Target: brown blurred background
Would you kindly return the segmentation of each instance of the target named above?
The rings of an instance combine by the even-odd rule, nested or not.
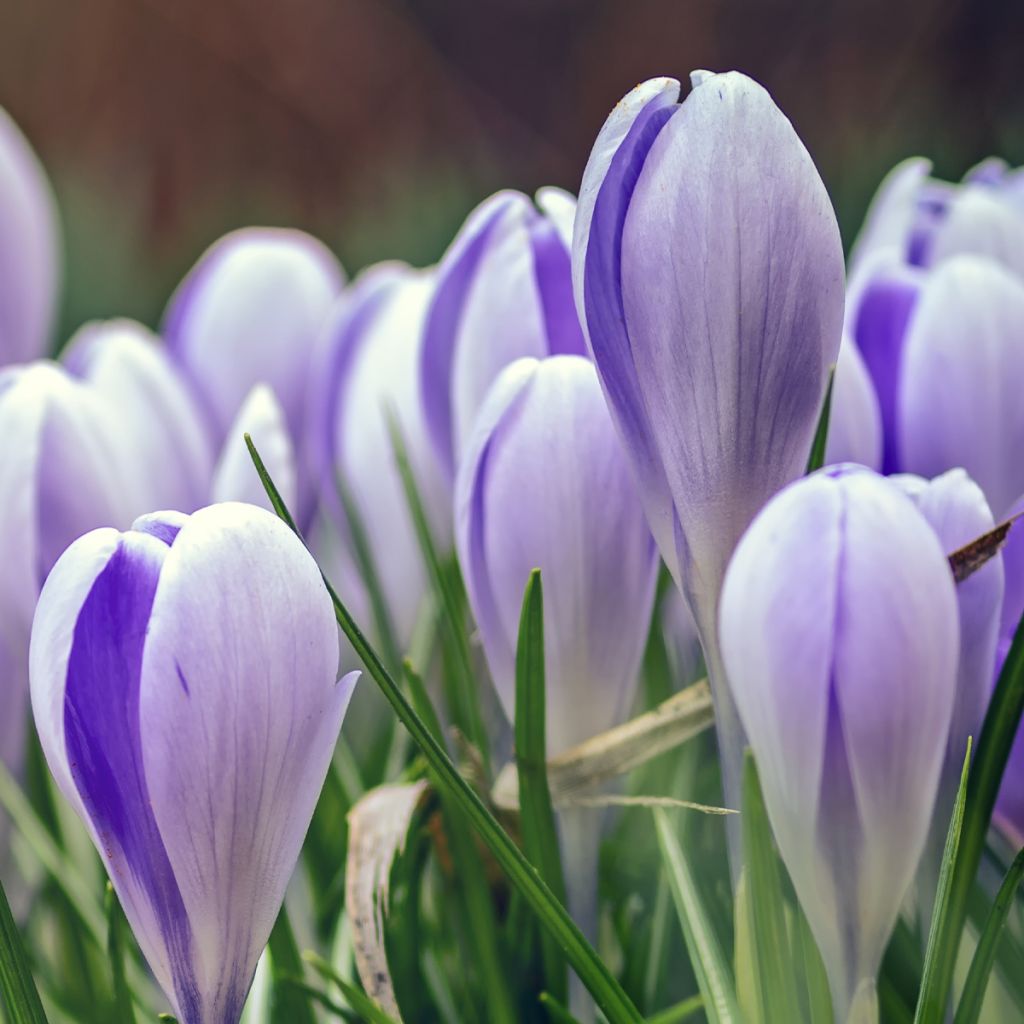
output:
[[[608,110],[636,81],[662,73],[684,78],[693,67],[742,69],[765,84],[792,119],[816,159],[835,201],[847,243],[879,178],[896,160],[917,152],[933,157],[942,176],[957,176],[989,152],[1024,163],[1024,2],[1018,0],[436,0],[0,0],[0,101],[24,128],[52,174],[62,208],[68,257],[62,324],[65,333],[88,316],[130,314],[154,323],[172,286],[208,242],[231,227],[247,223],[290,223],[312,230],[335,248],[350,272],[381,257],[402,257],[421,264],[437,258],[471,206],[498,187],[577,186],[590,146]]]

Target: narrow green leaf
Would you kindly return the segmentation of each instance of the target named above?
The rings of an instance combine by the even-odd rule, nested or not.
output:
[[[402,661],[403,674],[410,692],[412,704],[416,712],[439,744],[447,750],[447,744],[439,717],[427,692],[421,676],[416,670],[409,658]]]
[[[829,427],[833,389],[836,367],[832,366],[830,370],[822,407],[816,429],[805,473],[809,474],[819,469],[824,465]]]
[[[703,1010],[704,1004],[703,996],[697,994],[659,1012],[648,1018],[647,1024],[681,1024]],[[823,1022],[828,1018],[822,1018]]]
[[[512,883],[566,952],[567,958],[611,1024],[639,1024],[643,1019],[628,997],[534,868],[463,777],[409,702],[326,578],[325,584],[333,602],[338,622],[352,646],[410,734],[435,774],[439,789],[448,793],[464,812]],[[278,515],[297,532],[294,522],[250,438],[247,434],[245,440],[259,476]]]
[[[943,975],[944,965],[941,959],[943,937],[953,925],[959,934],[963,922],[955,925],[950,921],[952,889],[960,845],[969,777],[972,742],[969,737],[961,777],[947,836],[940,869],[938,885],[925,957],[922,983],[914,1018],[915,1024],[941,1024],[945,1020],[952,970],[949,975]]]
[[[933,959],[934,984],[944,1002],[949,992],[974,883],[985,846],[988,829],[1003,775],[1024,709],[1024,618],[1018,626],[988,707],[968,781],[958,856],[949,895],[944,928],[937,938]]]
[[[581,1024],[566,1008],[561,1001],[548,992],[542,992],[539,997],[539,1001],[545,1009],[552,1024]]]
[[[428,574],[440,601],[442,627],[453,656],[455,670],[451,678],[453,689],[451,711],[456,722],[479,751],[485,765],[489,767],[489,741],[480,710],[478,690],[463,616],[460,612],[457,590],[438,553],[398,421],[393,412],[388,410],[388,422],[395,459]]]
[[[2,883],[0,883],[0,993],[11,1024],[48,1024],[19,934]]]
[[[976,1024],[982,1009],[990,975],[995,961],[999,942],[1016,892],[1024,871],[1024,848],[1016,855],[1001,885],[980,936],[971,964],[953,1024]]]
[[[830,990],[822,959],[812,932],[806,918],[801,909],[797,907],[796,920],[797,938],[803,965],[803,977],[810,1022],[833,1020],[833,1013]]]
[[[128,926],[112,884],[108,882],[106,888],[107,927],[108,927],[107,948],[112,974],[112,987],[114,1006],[119,1024],[134,1024],[135,1018],[130,991],[127,981],[125,967],[125,931]]]
[[[548,784],[546,761],[546,699],[542,581],[539,569],[531,572],[525,591],[520,620],[516,658],[515,751],[519,785],[520,817],[525,851],[531,862],[537,866],[542,878],[561,902],[565,904],[565,887],[555,823]],[[553,999],[565,1004],[567,996],[567,973],[564,957],[551,936],[542,935],[542,953],[546,986]]]
[[[328,962],[311,951],[306,951],[303,958],[326,980],[337,986],[353,1010],[369,1024],[397,1024],[393,1018],[388,1014],[371,998],[340,976]]]
[[[272,1024],[316,1024],[316,1019],[306,994],[291,984],[286,984],[285,979],[302,978],[303,964],[288,916],[286,907],[282,905],[269,938],[268,945],[271,966],[272,988],[270,1019]]]
[[[653,812],[659,844],[686,944],[704,1003],[704,1011],[709,1024],[738,1024],[742,1021],[737,1004],[732,976],[717,937],[707,917],[691,872],[676,838],[666,811],[656,808]]]
[[[743,779],[743,813],[741,817],[747,893],[749,899],[753,964],[758,977],[757,987],[762,1003],[762,1018],[769,1021],[797,1021],[799,1017],[798,993],[796,988],[794,966],[791,962],[780,871],[770,825],[764,804],[756,764],[750,750],[745,753]]]
[[[329,1013],[352,1024],[359,1024],[360,1018],[349,1008],[343,1007],[331,1000],[327,995],[301,979],[290,977],[281,978],[283,984],[293,987],[318,1004]]]

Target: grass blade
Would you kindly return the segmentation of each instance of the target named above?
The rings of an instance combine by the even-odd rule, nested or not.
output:
[[[11,1024],[48,1024],[28,963],[17,927],[14,921],[2,883],[0,883],[0,994]]]
[[[611,1024],[640,1024],[642,1018],[631,1001],[537,872],[457,769],[429,729],[415,711],[329,583],[325,580],[340,625],[356,652],[410,734],[435,774],[439,789],[449,794],[466,815],[513,885],[522,895],[543,925],[562,946],[570,963]],[[274,508],[282,519],[298,534],[294,522],[249,436],[245,435],[247,447]]]
[[[542,992],[539,997],[539,1001],[545,1009],[552,1024],[580,1024],[576,1017],[572,1015],[560,1001],[548,992]]]
[[[106,891],[106,901],[108,932],[107,943],[108,956],[111,964],[113,1001],[117,1021],[126,1024],[135,1024],[135,1018],[130,991],[127,981],[125,968],[126,946],[125,930],[128,925],[112,885],[108,881]]]
[[[952,970],[946,976],[940,956],[945,936],[954,925],[950,919],[952,890],[960,846],[968,784],[972,743],[969,737],[959,786],[947,835],[940,871],[936,898],[925,956],[922,983],[914,1018],[915,1024],[941,1024],[945,1020]],[[956,927],[958,936],[962,927],[962,923]]]
[[[704,1011],[709,1024],[742,1024],[730,971],[720,945],[701,903],[694,880],[677,840],[666,812],[656,808],[653,812],[659,844],[686,944],[704,1003]]]
[[[1024,873],[1024,848],[1016,855],[1000,887],[983,929],[975,951],[954,1020],[954,1024],[976,1024],[979,1018],[1001,935],[1018,886]]]
[[[829,427],[834,382],[836,367],[832,366],[830,370],[822,407],[811,448],[805,473],[809,474],[819,469],[824,465]]]
[[[515,752],[519,784],[520,818],[524,845],[527,855],[551,890],[565,904],[565,887],[555,823],[548,784],[546,762],[546,699],[542,581],[539,570],[535,569],[531,574],[525,591],[519,627],[516,658]],[[541,935],[541,948],[546,986],[551,997],[563,1005],[567,997],[567,976],[565,960],[551,936]]]
[[[799,1021],[799,1006],[794,967],[787,955],[790,951],[779,865],[773,842],[772,832],[764,804],[756,764],[749,749],[744,758],[742,827],[747,893],[749,899],[753,966],[762,1003],[762,1019]]]
[[[328,962],[314,953],[307,951],[303,958],[326,980],[337,987],[351,1007],[367,1024],[397,1024],[393,1017],[388,1014],[371,998],[340,976]]]
[[[273,983],[270,1016],[271,1024],[316,1024],[316,1020],[307,995],[287,980],[302,978],[303,964],[285,906],[282,906],[270,935],[268,945]]]
[[[427,571],[440,601],[442,626],[452,652],[455,670],[451,678],[453,686],[451,711],[456,722],[480,753],[485,766],[490,766],[489,740],[484,727],[480,708],[478,690],[466,631],[456,588],[438,553],[437,549],[397,418],[389,410],[388,423],[396,463]]]
[[[647,1024],[681,1024],[694,1016],[702,1010],[704,1005],[702,996],[698,994],[690,997],[649,1017]]]

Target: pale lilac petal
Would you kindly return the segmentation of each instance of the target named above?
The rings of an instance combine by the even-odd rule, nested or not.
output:
[[[447,475],[454,479],[457,449],[454,430],[451,391],[452,369],[463,310],[483,260],[494,243],[529,215],[529,199],[517,191],[502,191],[488,198],[472,212],[438,266],[436,290],[425,322],[421,364],[421,399],[430,436]]]
[[[335,684],[339,644],[331,603],[316,566],[294,534],[274,516],[253,506],[226,503],[198,511],[183,527],[170,548],[157,586],[143,655],[138,709],[145,776],[153,813],[192,930],[196,986],[202,1000],[201,1020],[236,1021],[261,950],[275,920],[325,776],[354,678]]]
[[[474,466],[458,479],[460,542],[474,599],[482,597],[481,633],[506,715],[514,717],[514,673],[510,671],[525,588],[533,568],[540,568],[544,593],[548,749],[553,755],[614,725],[628,707],[648,629],[657,567],[656,553],[624,455],[605,405],[592,364],[579,356],[561,356],[534,363],[514,363],[498,381],[481,414],[480,434],[474,436]],[[522,495],[530,495],[529,507],[522,506]]]
[[[705,670],[702,647],[699,632],[691,610],[678,588],[673,587],[666,590],[661,599],[661,620],[662,632],[667,644],[674,675],[674,685],[678,689],[697,681]]]
[[[873,382],[880,409],[883,442],[882,467],[887,474],[898,471],[901,467],[897,425],[899,394],[908,325],[917,303],[926,278],[924,271],[901,262],[888,253],[880,253],[866,263],[852,294],[848,314],[850,332]]]
[[[311,356],[325,319],[340,290],[344,277],[335,257],[319,241],[299,231],[251,227],[228,234],[208,249],[178,288],[166,312],[162,331],[172,354],[193,385],[208,414],[217,440],[221,440],[253,385],[263,382],[271,386],[285,411],[292,437],[298,439],[304,420]]]
[[[780,487],[803,471],[821,408],[828,369],[836,361],[842,328],[845,274],[837,221],[813,162],[791,126],[762,87],[735,72],[704,78],[652,143],[626,215],[622,238],[622,295],[633,363],[678,515],[677,557],[694,608],[712,608],[733,546],[755,513]]]
[[[73,336],[61,359],[71,373],[84,380],[116,419],[116,430],[125,461],[126,485],[134,491],[132,514],[138,514],[156,508],[175,508],[190,513],[207,501],[213,461],[211,446],[198,406],[174,364],[170,361],[154,333],[130,319],[88,323]]]
[[[573,283],[577,308],[611,411],[633,463],[650,526],[663,556],[678,585],[682,577],[675,548],[674,512],[669,488],[635,368],[621,295],[621,254],[624,220],[643,164],[657,136],[675,110],[680,84],[672,78],[653,79],[636,87],[613,109],[597,138],[583,176],[574,227],[573,256]]]
[[[571,253],[574,223],[577,202],[576,197],[566,190],[552,186],[544,186],[537,191],[535,201],[540,210],[547,216],[557,229],[566,250]]]
[[[269,498],[257,473],[244,438],[248,433],[287,507],[296,508],[297,490],[295,456],[282,409],[270,387],[257,384],[243,404],[228,434],[214,473],[210,496],[213,502],[237,501],[249,503],[273,511]]]
[[[964,255],[945,261],[930,274],[908,329],[900,378],[898,430],[903,469],[929,477],[960,466],[981,486],[996,517],[1001,518],[1024,489],[1024,405],[1019,398],[1024,392],[1024,284],[988,259]]]
[[[851,276],[867,257],[877,250],[895,247],[905,259],[907,254],[906,246],[915,220],[918,196],[931,171],[931,161],[921,157],[912,157],[903,161],[891,170],[882,181],[868,209],[864,223],[851,250],[850,263]]]
[[[844,337],[840,349],[835,372],[825,456],[825,465],[847,462],[860,464],[875,470],[881,469],[882,459],[882,432],[880,408],[871,378],[855,343],[848,337]]]
[[[6,112],[0,107],[0,365],[27,361],[47,354],[55,311],[59,276],[59,236],[56,203],[44,171],[27,141]]]
[[[972,254],[989,258],[999,263],[1019,278],[1024,279],[1024,211],[1009,202],[996,190],[985,184],[968,184],[958,188],[950,201],[941,228],[936,233],[932,249],[932,259],[935,264],[959,254]]]
[[[1011,640],[1024,614],[1024,522],[1018,520],[1011,529],[1002,553],[1005,570],[1005,593],[1001,617],[1000,634],[1001,638]],[[1024,495],[1015,501],[1002,518],[1010,518],[1024,514]]]

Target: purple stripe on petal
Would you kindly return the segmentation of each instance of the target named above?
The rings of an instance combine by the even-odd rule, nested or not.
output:
[[[64,715],[67,753],[71,774],[107,858],[113,881],[134,884],[145,892],[156,915],[168,953],[179,1012],[187,1024],[198,1021],[199,995],[190,971],[192,934],[179,889],[152,811],[143,768],[139,719],[139,683],[148,623],[166,547],[147,535],[124,534],[118,547],[94,583],[79,613],[68,665]]]
[[[570,253],[553,221],[539,216],[531,226],[530,236],[533,253],[535,278],[544,318],[549,352],[553,355],[562,354],[588,355],[586,345],[576,310],[572,286]]]
[[[132,525],[133,531],[150,535],[161,541],[169,547],[173,545],[178,533],[188,520],[188,516],[182,513],[174,511],[162,511],[147,514],[138,518]]]

